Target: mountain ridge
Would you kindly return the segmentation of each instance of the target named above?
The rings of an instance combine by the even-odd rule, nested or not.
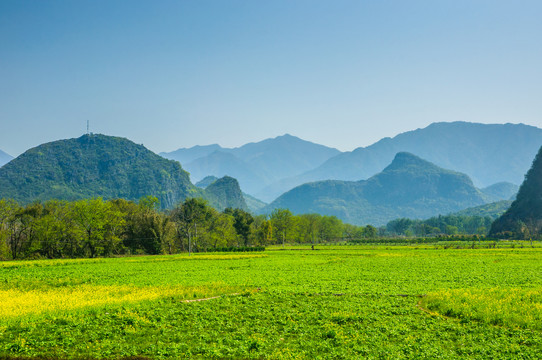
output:
[[[440,214],[446,214],[489,202],[488,197],[475,187],[470,178],[465,174],[442,168],[415,155],[401,151],[395,156],[393,161],[380,173],[366,180],[354,181],[328,180],[313,182],[301,185],[282,195],[265,208],[264,213],[277,208],[288,208],[295,213],[317,213],[336,216],[344,221],[360,225],[370,224],[375,225],[383,225],[396,218],[406,217],[423,219]]]
[[[485,124],[455,121],[457,122],[435,122],[426,127],[401,133],[392,138],[386,137],[369,146],[357,148],[350,152],[344,152],[327,160],[321,165],[300,175],[280,180],[262,189],[256,196],[267,201],[303,183],[330,179],[354,181],[366,179],[383,170],[393,159],[397,152],[410,152],[441,167],[468,174],[476,185],[485,187],[503,181],[518,184],[523,181],[523,176],[530,166],[529,159],[533,158],[542,143],[542,129],[524,124]]]
[[[341,152],[339,150],[298,138],[289,134],[274,137],[257,142],[251,142],[236,148],[224,148],[219,145],[211,145],[181,149],[168,153],[159,153],[164,157],[175,160],[180,160],[186,170],[190,172],[192,180],[197,182],[207,175],[221,176],[231,176],[236,178],[244,191],[250,194],[257,193],[267,185],[282,178],[295,175],[313,168],[319,165],[329,158]],[[185,163],[181,160],[190,160]]]

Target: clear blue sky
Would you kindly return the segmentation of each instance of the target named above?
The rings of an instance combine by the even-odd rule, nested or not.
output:
[[[157,152],[203,144],[218,143],[224,146],[235,146],[287,133],[343,150],[369,145],[379,139],[439,121],[466,121],[490,123],[520,122],[542,127],[542,1],[451,0],[447,1],[350,1],[332,0],[282,1],[234,0],[118,1],[83,0],[55,1],[1,0],[0,11],[0,148],[14,156],[43,142],[83,135],[88,118],[93,132],[126,137]]]

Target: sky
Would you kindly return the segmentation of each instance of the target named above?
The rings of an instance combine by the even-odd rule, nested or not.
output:
[[[1,0],[0,5],[0,149],[14,156],[41,143],[84,135],[88,119],[91,132],[126,137],[156,152],[216,143],[226,147],[234,147],[287,133],[344,151],[371,144],[384,137],[444,121],[465,121],[487,123],[523,123],[542,127],[542,1],[454,0],[403,1],[231,0],[122,1],[86,0],[49,1]]]

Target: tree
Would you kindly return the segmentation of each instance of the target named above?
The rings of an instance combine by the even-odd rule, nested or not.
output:
[[[299,215],[299,222],[298,222],[300,229],[301,234],[302,232],[302,237],[312,244],[315,244],[318,240],[318,236],[320,232],[320,224],[321,216],[318,214],[311,213],[313,214],[305,214]]]
[[[95,199],[81,200],[74,203],[72,209],[74,220],[84,234],[83,243],[85,250],[89,252],[91,258],[102,255],[108,255],[112,253],[120,242],[120,235],[125,221],[122,213],[115,208],[111,202],[105,202],[100,198]]]
[[[233,225],[235,229],[237,234],[242,238],[245,246],[249,246],[249,239],[251,228],[251,224],[255,221],[251,214],[241,209],[226,208],[224,211],[225,214],[231,215],[234,219]]]
[[[319,224],[320,232],[320,238],[323,240],[328,242],[333,240],[337,240],[342,238],[342,223],[337,217],[333,216],[322,216],[319,221],[320,225]]]
[[[275,236],[280,236],[282,240],[282,244],[284,247],[286,235],[292,230],[293,220],[293,216],[289,209],[275,209],[271,214],[270,219],[274,230]]]
[[[364,229],[364,237],[369,238],[376,238],[377,236],[378,231],[375,227],[371,225],[367,225]]]
[[[202,231],[203,225],[210,219],[211,214],[205,200],[197,198],[190,198],[172,211],[171,216],[175,223],[176,224],[177,234],[179,238],[188,238],[188,251],[190,255],[192,253],[193,245],[197,240],[198,232],[198,225]]]

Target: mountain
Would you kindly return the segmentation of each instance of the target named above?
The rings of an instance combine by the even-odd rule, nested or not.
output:
[[[255,195],[265,200],[275,197],[296,186],[307,182],[331,179],[352,181],[366,179],[379,172],[387,166],[398,152],[409,152],[445,168],[468,174],[477,186],[485,187],[503,181],[518,184],[523,181],[523,177],[538,149],[542,144],[542,129],[522,124],[485,124],[461,122],[434,123],[425,128],[402,133],[392,138],[385,138],[368,147],[361,147],[349,152],[339,154],[329,159],[319,166],[300,175],[280,180],[268,186]]]
[[[195,160],[206,156],[216,151],[224,150],[223,148],[217,144],[210,145],[206,145],[202,146],[198,145],[190,148],[181,148],[177,150],[170,152],[161,152],[159,155],[172,160],[177,160],[182,164],[186,164]]]
[[[496,201],[501,200],[509,200],[515,197],[519,189],[519,186],[508,182],[499,182],[488,187],[481,189],[482,192],[492,198]]]
[[[252,196],[245,193],[241,193],[244,199],[247,207],[250,212],[254,213],[258,212],[261,208],[265,207],[267,204]],[[198,187],[205,189],[219,179],[214,176],[207,176],[194,185]],[[241,209],[245,209],[242,206]]]
[[[13,159],[14,158],[10,155],[6,153],[1,150],[0,151],[0,167],[1,167]]]
[[[219,206],[225,203],[232,206],[237,205],[245,208],[246,204],[240,202],[236,191],[240,192],[237,182],[226,179],[220,187],[208,190],[197,189],[190,181],[188,174],[177,161],[168,160],[155,154],[144,147],[124,138],[93,134],[73,139],[61,140],[41,145],[31,149],[11,161],[0,169],[0,198],[12,198],[23,204],[38,200],[43,201],[50,199],[76,200],[86,198],[101,197],[105,199],[122,198],[135,201],[146,195],[157,196],[163,208],[171,208],[188,197],[202,197]],[[228,199],[229,194],[233,196],[233,200]]]
[[[217,177],[228,176],[237,178],[243,190],[249,192],[264,182],[265,175],[258,173],[256,169],[252,168],[249,164],[230,153],[219,151],[213,153],[189,163],[185,166],[189,171],[193,180],[198,179],[202,179],[210,174]]]
[[[237,148],[223,148],[218,145],[201,146],[160,154],[167,158],[180,161],[191,175],[192,180],[197,181],[208,175],[213,175],[218,177],[227,175],[237,178],[242,189],[250,194],[254,194],[260,191],[266,186],[278,180],[300,174],[318,166],[328,159],[340,153],[338,150],[303,140],[287,134],[282,136],[253,143],[249,143]]]
[[[216,180],[206,187],[204,191],[206,200],[207,198],[210,205],[220,210],[224,210],[226,208],[238,208],[247,211],[248,207],[245,201],[237,180],[233,178],[225,176],[225,177]]]
[[[390,220],[403,217],[424,219],[440,214],[446,214],[488,202],[488,198],[477,189],[467,175],[441,168],[410,153],[397,153],[391,164],[380,173],[368,179],[356,182],[331,180],[310,183],[299,186],[281,196],[263,210],[269,212],[277,208],[287,208],[296,213],[317,213],[336,216],[346,222],[356,224],[384,225]]]
[[[520,187],[515,200],[507,211],[493,223],[490,232],[490,236],[503,237],[511,236],[527,239],[533,237],[539,238],[542,234],[542,147],[541,147],[525,177],[524,181]]]

